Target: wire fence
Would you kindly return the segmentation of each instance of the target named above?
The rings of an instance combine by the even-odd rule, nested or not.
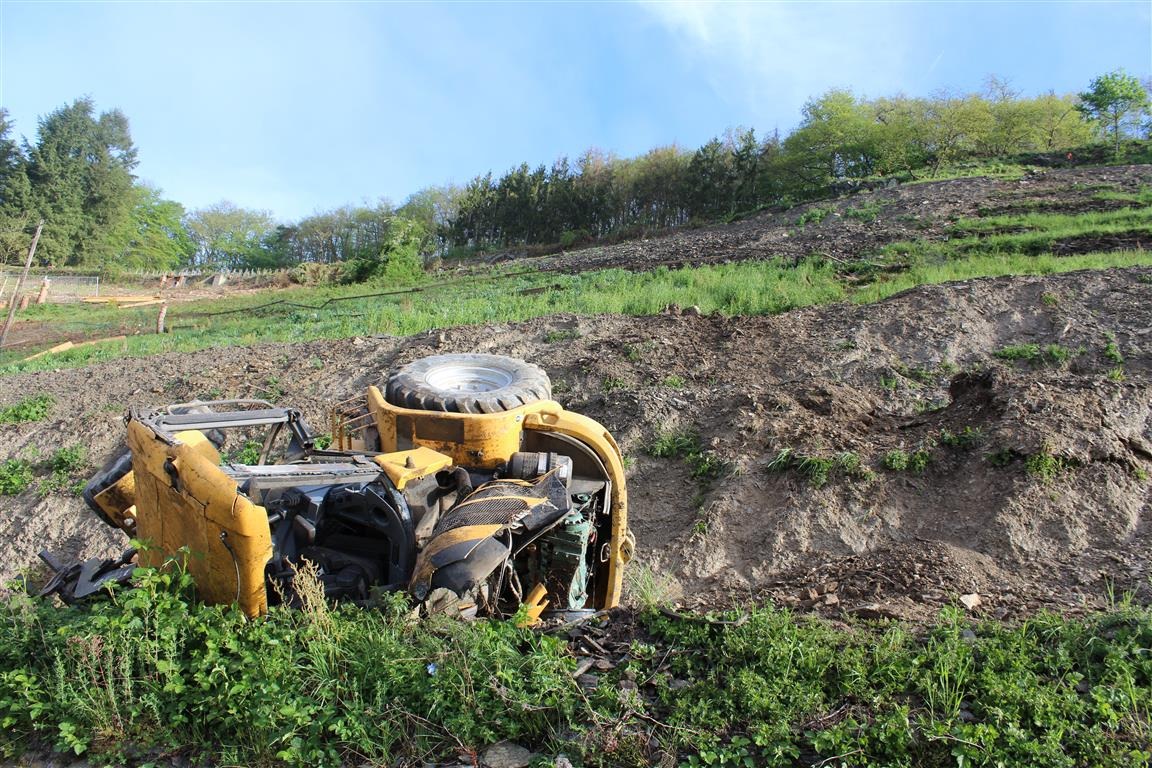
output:
[[[99,297],[101,282],[99,276],[90,276],[37,272],[30,272],[23,284],[20,294],[29,296],[34,300],[43,294],[45,301],[58,302],[78,301],[88,297]],[[20,275],[20,271],[0,268],[0,303],[9,301],[15,292]]]

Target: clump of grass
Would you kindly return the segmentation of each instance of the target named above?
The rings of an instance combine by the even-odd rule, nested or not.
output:
[[[1028,343],[1027,344],[1011,345],[1003,347],[992,354],[996,357],[1003,360],[1012,361],[1042,362],[1059,365],[1080,354],[1081,350],[1073,350],[1058,344],[1040,345]]]
[[[713,451],[704,448],[697,433],[689,429],[678,429],[659,432],[647,447],[649,454],[657,458],[682,458],[688,466],[692,477],[707,484],[730,471],[731,466]]]
[[[1119,348],[1116,338],[1114,334],[1110,333],[1106,335],[1106,343],[1104,349],[1104,354],[1106,358],[1115,363],[1119,364],[1123,364],[1125,359]]]
[[[864,480],[872,479],[873,473],[865,467],[857,454],[853,452],[842,452],[830,457],[800,453],[790,448],[783,448],[777,454],[765,467],[770,472],[795,471],[807,480],[812,487],[818,489],[825,486],[833,475],[838,473],[850,478]]]
[[[663,385],[669,388],[678,390],[683,388],[686,382],[684,378],[681,376],[673,374],[666,377],[663,381]]]
[[[1038,478],[1044,483],[1048,483],[1078,465],[1077,461],[1064,457],[1054,455],[1045,447],[1040,451],[1025,458],[1025,469],[1028,474]]]
[[[28,397],[11,406],[0,408],[0,424],[14,424],[41,421],[47,417],[55,401],[53,396],[46,394],[41,394]]]
[[[803,228],[808,224],[818,224],[830,215],[836,211],[833,207],[815,206],[802,213],[796,220],[796,226]]]
[[[843,211],[843,215],[847,217],[869,223],[875,221],[878,217],[882,207],[881,203],[878,200],[855,207],[848,208]]]
[[[16,495],[24,491],[31,485],[34,476],[31,462],[25,459],[14,458],[4,461],[0,466],[0,495]]]
[[[579,331],[575,329],[554,329],[546,332],[543,338],[544,342],[550,344],[564,341],[568,341],[576,339],[580,337]]]
[[[953,432],[945,428],[941,430],[940,437],[940,442],[947,446],[961,449],[968,450],[974,447],[981,441],[983,434],[981,429],[970,426],[966,426],[957,432]]]
[[[932,460],[931,445],[925,444],[911,452],[901,449],[894,449],[887,452],[882,458],[881,463],[884,468],[893,471],[912,471],[920,473],[925,471]]]

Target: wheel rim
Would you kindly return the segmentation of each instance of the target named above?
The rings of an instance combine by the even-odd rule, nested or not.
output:
[[[492,392],[509,386],[514,380],[513,375],[507,371],[480,364],[465,364],[440,367],[427,373],[425,380],[430,387],[443,391],[470,393]]]

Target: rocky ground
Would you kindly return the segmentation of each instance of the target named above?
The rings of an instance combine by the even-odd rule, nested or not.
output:
[[[538,363],[550,373],[558,401],[607,425],[630,458],[631,525],[639,546],[629,586],[632,600],[666,597],[693,607],[768,599],[805,611],[930,619],[944,604],[966,602],[983,615],[1010,618],[1046,608],[1069,612],[1097,609],[1128,596],[1152,603],[1152,506],[1152,269],[1126,269],[1049,276],[985,279],[917,288],[871,306],[838,305],[754,318],[703,317],[689,309],[649,318],[559,316],[511,325],[447,329],[407,338],[384,337],[211,350],[0,377],[0,407],[41,392],[57,399],[48,421],[0,427],[0,459],[46,457],[61,446],[85,445],[92,464],[102,463],[122,441],[125,409],[211,397],[264,397],[299,406],[319,428],[331,403],[357,395],[396,365],[433,353],[475,351],[514,355]],[[40,548],[71,556],[120,551],[125,540],[98,521],[75,496],[32,490],[0,500],[0,575],[6,578],[34,565]],[[694,479],[681,458],[654,459],[645,449],[659,433],[679,429],[694,431],[722,471],[713,479]],[[808,459],[855,455],[863,469],[847,473],[833,468],[825,484],[814,482],[796,462],[783,472],[772,465],[785,448]],[[895,450],[926,452],[923,471],[884,469],[884,456]],[[1004,360],[994,354],[1007,346],[1059,344],[1037,360]]]

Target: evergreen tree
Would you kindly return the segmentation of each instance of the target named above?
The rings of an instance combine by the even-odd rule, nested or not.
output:
[[[95,116],[94,102],[89,98],[83,98],[40,119],[36,144],[25,148],[27,156],[27,174],[31,189],[30,209],[46,222],[38,253],[44,262],[59,265],[106,266],[119,257],[131,236],[131,213],[135,200],[132,171],[136,164],[136,151],[131,139],[127,118],[117,109]]]

